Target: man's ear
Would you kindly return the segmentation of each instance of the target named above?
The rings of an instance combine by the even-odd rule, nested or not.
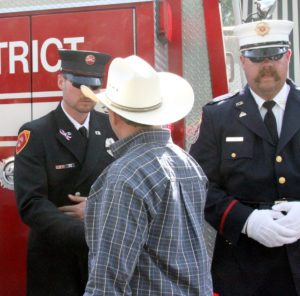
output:
[[[112,127],[118,127],[120,124],[121,119],[119,115],[116,113],[110,110],[109,111],[109,119]]]
[[[110,124],[112,128],[118,139],[120,139],[122,134],[122,120],[118,114],[110,110],[109,111],[109,118]]]
[[[286,55],[288,59],[289,61],[292,55],[292,50],[289,48],[286,54]]]
[[[245,60],[245,57],[242,55],[240,55],[240,60],[241,64],[244,64]]]
[[[57,77],[57,84],[59,88],[59,89],[63,90],[65,82],[65,77],[64,79],[63,74],[59,73]]]

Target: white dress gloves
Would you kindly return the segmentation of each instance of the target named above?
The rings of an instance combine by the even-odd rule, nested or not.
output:
[[[245,224],[244,230],[247,235],[251,238],[257,241],[267,247],[277,247],[293,243],[299,239],[300,227],[300,201],[297,209],[295,206],[294,212],[298,212],[297,223],[297,229],[292,216],[297,215],[296,213],[292,213],[292,209],[288,207],[281,208],[272,210],[254,210],[248,218]],[[286,216],[280,212],[283,211],[287,211],[288,213]],[[291,213],[291,217],[287,216]]]
[[[273,206],[272,209],[276,211],[282,212],[286,212],[286,215],[285,215],[281,218],[277,220],[277,223],[289,229],[293,230],[297,232],[297,239],[299,239],[300,237],[300,202],[284,202]]]

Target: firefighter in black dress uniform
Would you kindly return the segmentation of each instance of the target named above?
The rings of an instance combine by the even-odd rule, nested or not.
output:
[[[57,109],[43,117],[25,124],[20,128],[16,150],[14,180],[18,209],[23,220],[30,228],[27,263],[27,295],[40,296],[78,296],[83,294],[88,274],[87,266],[88,250],[85,240],[83,219],[85,204],[85,198],[88,194],[92,184],[106,166],[111,163],[113,159],[109,153],[108,145],[115,137],[111,129],[107,115],[94,110],[95,102],[83,96],[80,90],[80,84],[88,85],[95,92],[99,92],[105,66],[110,59],[109,55],[97,52],[70,50],[59,50],[62,66],[57,78],[58,85],[64,95]]]
[[[222,296],[267,296],[300,295],[300,128],[300,91],[287,76],[291,53],[289,42],[289,35],[293,25],[290,21],[264,20],[239,25],[235,29],[235,33],[238,38],[241,52],[240,60],[248,83],[242,91],[215,100],[204,107],[198,140],[191,148],[190,152],[203,168],[210,181],[205,212],[206,219],[217,231],[217,235],[212,264],[212,273],[215,292]]]

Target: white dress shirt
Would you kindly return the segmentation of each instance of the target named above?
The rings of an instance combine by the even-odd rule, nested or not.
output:
[[[88,135],[89,133],[89,127],[90,113],[88,113],[88,115],[84,123],[82,124],[79,123],[68,114],[64,108],[64,103],[62,100],[61,105],[62,109],[65,114],[72,123],[77,130],[83,126],[86,128],[87,132]]]
[[[288,95],[290,90],[290,87],[286,82],[282,88],[272,100],[276,103],[272,109],[273,112],[276,120],[277,126],[278,135],[280,136],[285,108],[287,100]],[[265,115],[267,111],[267,109],[261,105],[266,101],[263,99],[259,96],[250,88],[250,90],[257,104],[262,117],[263,119]]]

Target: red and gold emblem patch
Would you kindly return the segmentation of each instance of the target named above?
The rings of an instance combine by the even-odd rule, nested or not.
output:
[[[32,133],[28,130],[23,130],[18,136],[18,138],[16,146],[16,154],[18,154],[24,149],[28,142],[30,137],[30,133]]]
[[[261,22],[257,24],[255,30],[257,34],[257,35],[262,36],[264,36],[268,34],[270,30],[270,28],[268,24],[264,22]]]
[[[95,63],[96,59],[94,55],[87,55],[85,59],[86,64],[91,65],[93,65]]]

